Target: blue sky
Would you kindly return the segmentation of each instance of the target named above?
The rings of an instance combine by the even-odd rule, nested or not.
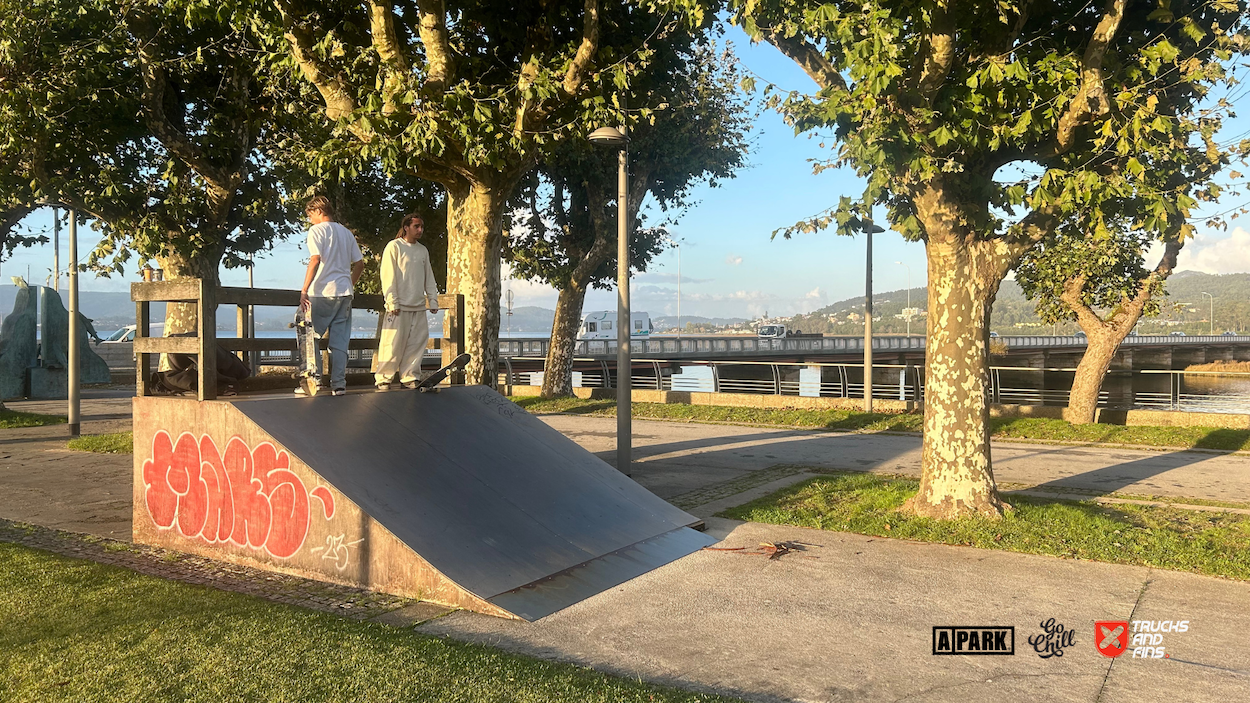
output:
[[[757,121],[748,167],[716,189],[702,188],[694,205],[672,231],[681,242],[682,314],[715,317],[781,316],[810,311],[835,301],[864,295],[865,251],[863,237],[840,237],[827,233],[800,235],[793,239],[770,238],[773,231],[824,210],[841,195],[857,195],[863,188],[852,172],[828,170],[814,176],[810,161],[830,156],[817,139],[794,135],[775,113],[764,112]],[[1250,272],[1250,233],[1238,226],[1217,232],[1197,223],[1199,234],[1180,254],[1179,268],[1217,273]],[[874,238],[874,289],[884,291],[906,288],[909,267],[912,287],[924,286],[926,270],[923,244],[906,242],[896,232],[888,231]],[[727,34],[747,69],[756,75],[758,83],[770,82],[785,90],[811,91],[815,84],[792,62],[767,45],[751,45],[739,29],[729,28]],[[646,310],[653,316],[676,314],[678,255],[675,249],[658,256],[649,271],[636,277],[632,289],[634,310]],[[296,289],[302,281],[304,253],[297,242],[287,240],[256,261],[256,286]],[[51,244],[17,252],[0,266],[0,281],[7,282],[10,275],[26,275],[28,265],[33,281],[43,282],[53,265]],[[556,292],[548,287],[521,281],[504,281],[514,292],[516,306],[555,307]],[[126,277],[98,278],[86,273],[81,282],[83,290],[124,290],[135,277],[131,270]],[[615,291],[590,291],[585,309],[615,309]],[[34,230],[51,229],[50,212],[33,213],[26,224]],[[80,229],[80,255],[84,258],[97,239],[89,229]],[[226,285],[247,285],[246,271],[222,271]],[[68,255],[64,234],[61,245],[63,263]]]

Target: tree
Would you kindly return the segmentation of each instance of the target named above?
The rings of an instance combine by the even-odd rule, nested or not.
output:
[[[649,193],[673,223],[689,202],[690,191],[697,183],[731,177],[742,164],[748,127],[747,102],[736,89],[740,78],[735,58],[727,51],[719,55],[711,47],[679,43],[675,38],[668,41],[644,75],[636,79],[628,104],[641,106],[643,99],[656,108],[651,122],[640,122],[630,134],[628,210],[631,270],[644,271],[653,256],[662,250],[668,233],[665,226],[642,228],[638,209]],[[544,397],[572,396],[572,363],[585,295],[589,287],[612,288],[616,275],[616,155],[579,141],[569,142],[538,168],[546,188],[531,187],[526,194],[530,207],[524,226],[511,229],[504,251],[518,278],[546,282],[560,291],[557,304],[541,392]]]
[[[1041,245],[1026,253],[1016,268],[1016,279],[1028,297],[1036,301],[1036,314],[1050,325],[1062,320],[1075,320],[1086,334],[1087,348],[1077,367],[1064,419],[1074,423],[1086,424],[1094,422],[1101,384],[1120,345],[1144,314],[1156,314],[1166,280],[1176,266],[1177,255],[1184,243],[1177,241],[1166,242],[1161,260],[1154,268],[1147,268],[1142,255],[1152,239],[1139,230],[1119,226],[1107,238],[1059,233],[1046,237]]]
[[[853,5],[827,4],[810,0],[732,0],[732,16],[754,38],[767,41],[802,67],[821,89],[814,95],[791,94],[776,103],[798,131],[832,128],[839,151],[829,165],[849,165],[868,182],[861,198],[844,197],[825,214],[786,230],[786,234],[832,226],[842,235],[870,228],[874,206],[884,206],[889,223],[906,238],[925,242],[928,261],[928,302],[924,442],[919,492],[905,507],[918,515],[945,518],[974,514],[995,517],[1010,509],[998,494],[992,472],[986,404],[989,313],[1002,278],[1033,245],[1079,212],[1099,213],[1103,204],[1132,198],[1143,205],[1135,224],[1162,238],[1202,199],[1215,198],[1219,191],[1203,177],[1227,158],[1214,139],[1223,105],[1207,111],[1201,102],[1212,86],[1226,80],[1225,66],[1245,51],[1244,4],[1234,0],[1165,2],[1119,0],[960,4],[907,0],[879,0]],[[1146,164],[1167,157],[1194,186],[1180,190]],[[1095,218],[1093,233],[1101,235],[1108,227]],[[1185,222],[1176,234],[1187,237],[1193,227]],[[1206,148],[1186,152],[1192,142]]]
[[[4,16],[5,63],[17,78],[1,95],[4,138],[34,145],[22,166],[38,201],[62,203],[97,218],[104,236],[85,265],[105,274],[120,270],[133,254],[159,261],[168,278],[193,276],[218,285],[220,265],[243,266],[244,257],[292,229],[282,207],[281,184],[273,177],[262,145],[272,130],[273,105],[257,64],[258,52],[245,26],[230,24],[234,17],[200,2],[43,1],[11,4]],[[167,305],[166,334],[191,330],[196,324],[194,305]]]
[[[647,40],[663,41],[661,18],[623,5],[600,6],[599,0],[554,0],[511,2],[489,0],[341,3],[276,0],[279,16],[273,34],[282,44],[287,63],[318,90],[325,116],[337,124],[338,136],[324,147],[330,153],[352,148],[380,159],[388,173],[402,172],[442,184],[447,194],[448,290],[466,298],[466,344],[473,357],[467,372],[468,382],[496,386],[497,371],[502,223],[506,203],[527,173],[560,141],[582,133],[583,127],[619,114],[609,95],[628,86],[629,77],[648,59]]]

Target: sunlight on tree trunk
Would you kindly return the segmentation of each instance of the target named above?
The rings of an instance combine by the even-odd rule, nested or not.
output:
[[[572,371],[577,332],[580,326],[580,318],[586,292],[585,285],[573,282],[560,292],[557,303],[541,392],[541,396],[545,398],[568,397],[573,395]]]
[[[918,494],[906,503],[902,509],[921,516],[946,519],[974,514],[997,518],[1010,509],[998,494],[992,470],[986,413],[987,329],[988,312],[999,282],[985,265],[978,265],[973,246],[952,236],[945,243],[932,235],[927,245],[929,274],[922,475]]]
[[[465,184],[448,189],[448,292],[462,294],[465,298],[465,318],[464,323],[466,350],[473,357],[466,371],[468,384],[497,386],[499,309],[501,291],[500,272],[500,256],[502,241],[502,211],[512,187],[493,187],[487,184]]]

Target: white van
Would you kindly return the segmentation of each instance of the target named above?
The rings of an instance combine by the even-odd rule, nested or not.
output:
[[[137,331],[137,325],[129,325],[119,330],[118,330],[106,338],[102,339],[100,343],[114,343],[133,342]],[[149,332],[150,336],[157,337],[162,336],[164,323],[151,323],[149,327]]]
[[[618,312],[613,311],[599,311],[585,314],[582,319],[578,336],[578,340],[603,339],[617,339],[616,321]],[[648,312],[637,312],[631,311],[631,337],[649,336],[653,328]]]

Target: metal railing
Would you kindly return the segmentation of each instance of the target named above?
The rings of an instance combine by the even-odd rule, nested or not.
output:
[[[688,383],[678,383],[679,389],[709,392],[844,398],[863,398],[863,364],[744,361],[696,361],[676,359],[647,359],[636,361],[631,376],[633,389],[674,391],[674,378],[682,378],[684,369],[699,368],[711,370]],[[1110,371],[1099,393],[1099,407],[1123,409],[1136,408],[1225,413],[1250,413],[1250,373],[1188,372],[1181,370]],[[991,367],[986,391],[989,402],[1003,404],[1067,406],[1075,368]],[[881,364],[873,366],[873,397],[922,403],[924,398],[924,370],[922,365]],[[615,366],[607,360],[579,356],[574,360],[575,386],[587,388],[614,388]],[[529,385],[529,374],[543,371],[544,357],[502,357],[501,386]]]
[[[670,355],[687,357],[745,354],[822,353],[845,353],[864,352],[864,343],[861,337],[805,337],[773,339],[744,336],[683,336],[642,338],[631,340],[631,354],[636,356],[659,357]],[[1177,337],[1176,336],[1130,336],[1120,345],[1140,347],[1174,345],[1250,345],[1250,335],[1210,335]],[[1029,349],[1083,347],[1087,345],[1086,336],[1015,336],[994,338],[1012,349]],[[548,353],[549,337],[501,339],[499,346],[501,356],[522,357],[544,356]],[[922,336],[902,337],[878,336],[873,339],[873,351],[924,351],[926,339]],[[617,342],[613,340],[577,340],[574,352],[577,356],[608,357],[616,355]]]

